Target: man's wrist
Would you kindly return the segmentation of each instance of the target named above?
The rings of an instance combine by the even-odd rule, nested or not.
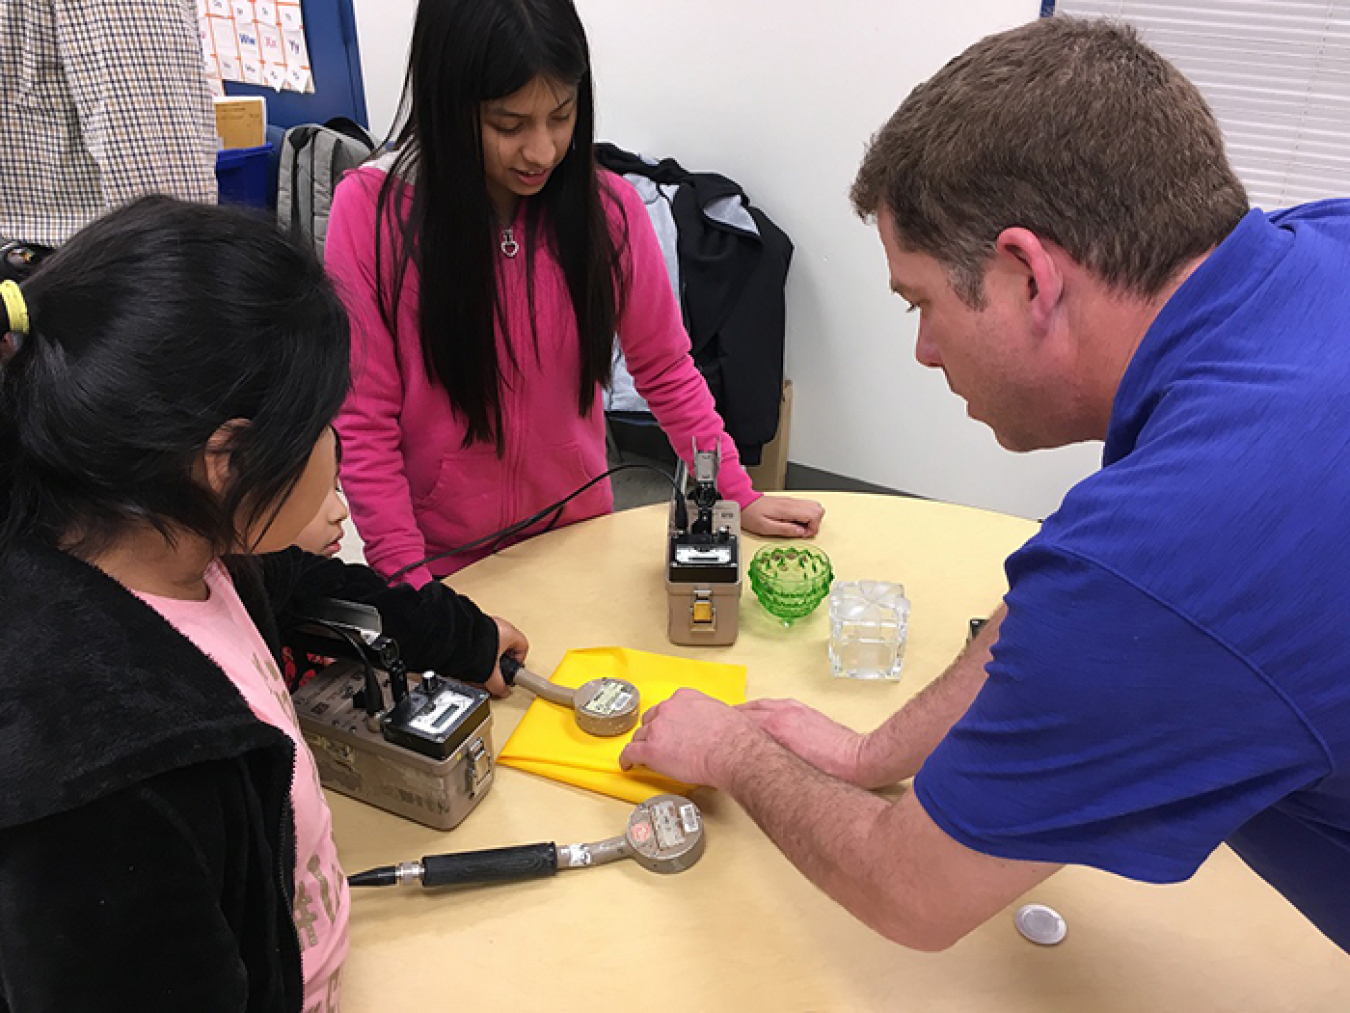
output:
[[[884,725],[863,736],[857,754],[855,783],[869,789],[889,786],[913,775],[918,767],[910,769],[911,757],[897,754],[894,738],[888,725]]]

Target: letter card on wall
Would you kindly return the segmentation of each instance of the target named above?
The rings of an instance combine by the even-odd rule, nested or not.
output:
[[[224,94],[223,82],[228,81],[269,87],[279,92],[284,89],[302,93],[314,92],[312,67],[305,36],[304,21],[300,0],[197,0],[204,64],[214,92],[218,95]]]

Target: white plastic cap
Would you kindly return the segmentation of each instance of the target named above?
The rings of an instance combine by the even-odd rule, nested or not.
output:
[[[1015,923],[1018,930],[1025,938],[1034,943],[1047,946],[1058,944],[1064,939],[1067,933],[1067,924],[1061,915],[1050,907],[1039,904],[1029,904],[1020,908],[1015,914]]]

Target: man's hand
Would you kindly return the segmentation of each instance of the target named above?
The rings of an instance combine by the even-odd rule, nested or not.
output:
[[[744,531],[763,537],[813,537],[818,533],[825,508],[816,501],[786,497],[764,495],[741,510],[741,525]]]
[[[499,617],[493,616],[498,632],[498,640],[497,657],[508,653],[523,663],[529,651],[529,640],[511,623]],[[491,675],[483,685],[494,697],[501,698],[510,695],[511,689],[502,675],[498,661]]]
[[[824,773],[863,788],[877,787],[863,769],[863,753],[866,736],[842,725],[796,700],[763,699],[746,702],[737,708],[784,747]]]
[[[684,783],[723,788],[745,737],[758,737],[764,734],[746,714],[696,690],[681,687],[673,696],[646,711],[641,724],[620,756],[620,765],[625,770],[641,765]]]

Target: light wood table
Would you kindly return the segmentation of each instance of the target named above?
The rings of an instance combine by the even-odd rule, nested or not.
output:
[[[871,932],[807,883],[730,799],[704,789],[695,796],[705,812],[709,847],[701,863],[681,875],[659,877],[629,862],[529,882],[438,892],[413,888],[355,891],[344,993],[346,1013],[378,1011],[688,1010],[699,1011],[1126,1011],[1350,1011],[1350,960],[1224,848],[1182,886],[1151,887],[1083,868],[1066,869],[1025,898],[1053,905],[1068,920],[1068,938],[1056,948],[1039,948],[1017,935],[1010,908],[944,954],[910,953]],[[813,494],[828,508],[818,544],[830,554],[838,577],[899,580],[913,603],[904,678],[897,684],[832,679],[826,654],[826,607],[787,630],[765,614],[746,584],[739,641],[727,649],[680,648],[666,642],[662,555],[665,509],[641,508],[569,527],[513,547],[460,572],[451,582],[487,610],[513,620],[532,640],[531,667],[548,675],[569,648],[610,645],[746,664],[749,697],[792,695],[857,728],[873,728],[940,672],[963,645],[969,617],[989,614],[1006,590],[1001,562],[1036,530],[1023,519],[924,501],[852,494]],[[552,840],[562,843],[595,840],[623,832],[629,804],[501,767],[492,791],[457,830],[439,833],[336,795],[331,796],[341,860],[348,871],[445,852]],[[494,704],[494,741],[499,749],[529,704],[527,693]],[[762,542],[746,538],[746,561]]]

